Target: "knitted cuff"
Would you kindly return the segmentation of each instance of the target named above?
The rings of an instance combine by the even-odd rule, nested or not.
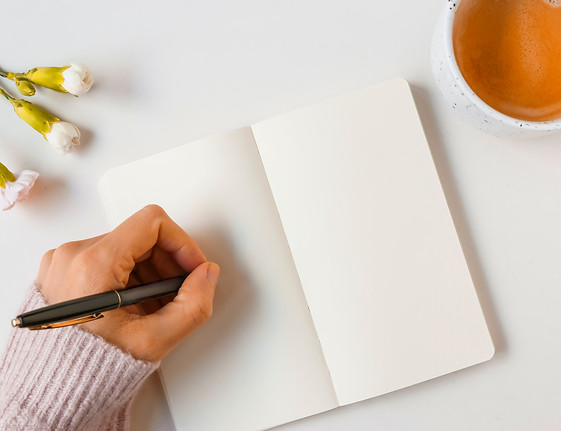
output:
[[[77,327],[77,326],[37,331],[23,329],[12,329],[7,349],[0,363],[0,429],[21,429],[62,430],[87,429],[120,430],[128,428],[128,409],[134,395],[142,382],[157,368],[158,364],[138,360],[97,336]],[[46,301],[35,285],[24,302],[24,311],[46,306]]]

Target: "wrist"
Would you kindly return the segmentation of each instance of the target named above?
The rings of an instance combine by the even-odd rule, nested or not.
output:
[[[95,335],[76,327],[67,327],[40,331],[30,331],[26,329],[12,329],[11,341],[0,371],[0,416],[9,417],[24,429],[79,429],[95,418],[114,414],[128,405],[142,382],[157,368],[157,364],[137,360],[115,346],[109,344]],[[35,287],[28,297],[25,305],[27,309],[37,308],[45,305],[45,300]],[[71,409],[67,406],[78,406]]]

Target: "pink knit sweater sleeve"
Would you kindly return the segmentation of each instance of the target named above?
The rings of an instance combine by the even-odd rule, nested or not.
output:
[[[139,386],[157,368],[159,364],[140,361],[100,338],[78,327],[68,327],[39,331],[30,331],[26,329],[12,329],[6,350],[0,362],[0,430],[23,430],[127,430],[129,426],[129,411],[132,400]],[[38,288],[34,287],[25,299],[23,311],[46,306],[45,301]]]

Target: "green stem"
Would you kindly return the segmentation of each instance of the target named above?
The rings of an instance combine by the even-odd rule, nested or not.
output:
[[[7,78],[8,72],[6,72],[2,70],[0,70],[0,76],[3,77]]]
[[[6,99],[10,101],[15,100],[14,98],[9,95],[6,91],[1,88],[0,89],[0,95],[4,96]]]

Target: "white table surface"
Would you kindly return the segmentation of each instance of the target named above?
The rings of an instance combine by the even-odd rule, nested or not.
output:
[[[0,160],[14,170],[30,168],[42,174],[29,200],[0,215],[0,317],[0,343],[5,344],[10,320],[35,274],[43,252],[64,242],[104,233],[108,226],[97,185],[100,176],[111,167],[206,136],[243,126],[299,107],[401,75],[410,82],[497,351],[492,361],[406,389],[282,426],[287,431],[336,430],[561,430],[561,238],[561,135],[527,141],[502,140],[478,132],[457,119],[440,98],[432,78],[429,60],[430,37],[438,14],[446,0],[402,1],[361,0],[237,1],[98,1],[85,3],[62,0],[51,2],[3,2],[0,44],[0,68],[22,72],[34,66],[62,65],[75,60],[89,65],[96,80],[91,92],[79,99],[43,90],[34,100],[82,128],[83,147],[64,158],[51,149],[42,137],[16,117],[8,103],[0,101]],[[157,376],[142,388],[133,412],[133,430],[174,430]]]

